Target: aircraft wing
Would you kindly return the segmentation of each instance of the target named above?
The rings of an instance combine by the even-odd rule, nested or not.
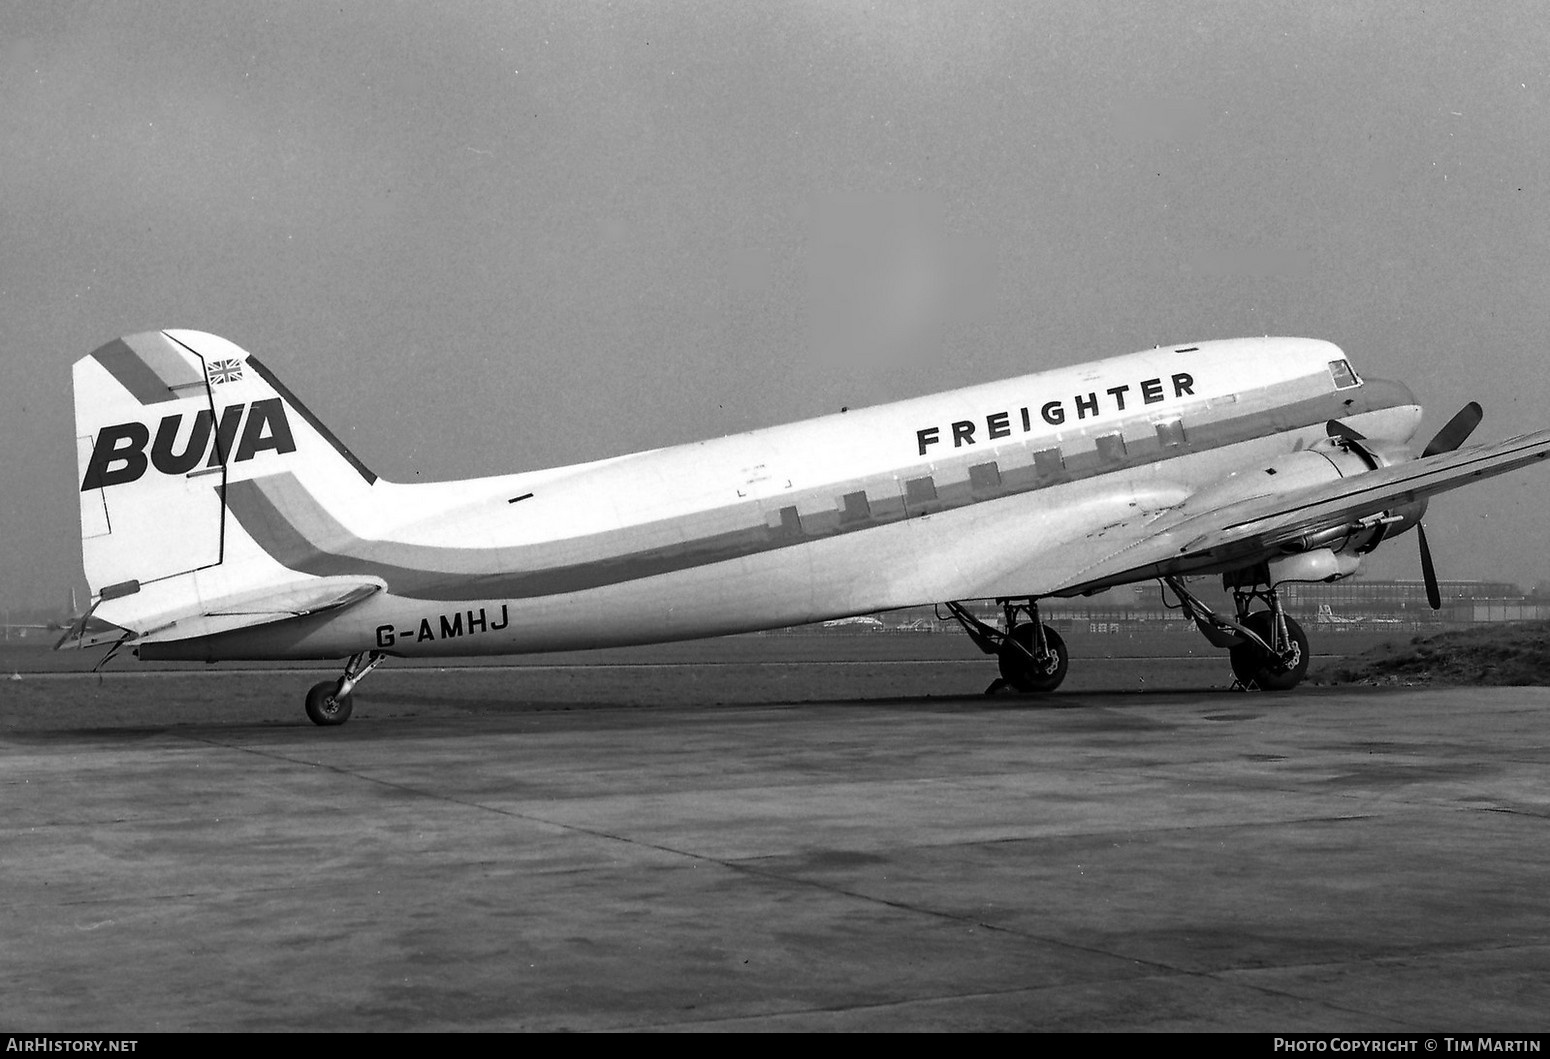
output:
[[[1155,577],[1228,569],[1299,550],[1285,546],[1312,532],[1360,522],[1398,505],[1407,504],[1550,457],[1550,429],[1486,445],[1438,454],[1311,486],[1242,499],[1201,511],[1187,500],[1173,508],[1104,527],[1056,552],[1054,563],[1041,569],[1036,594],[1071,596]]]

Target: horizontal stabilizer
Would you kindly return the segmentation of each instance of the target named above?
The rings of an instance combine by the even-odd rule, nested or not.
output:
[[[126,630],[143,630],[129,638],[136,644],[185,639],[273,623],[324,611],[345,609],[375,594],[386,586],[381,579],[370,577],[312,577],[206,601],[175,610],[151,610],[141,603],[153,593],[135,593],[103,602],[93,617],[111,625],[97,633],[86,632],[61,646],[89,646],[122,638]]]
[[[69,649],[83,649],[123,640],[131,631],[86,614],[80,617],[68,628],[54,645],[54,650]]]

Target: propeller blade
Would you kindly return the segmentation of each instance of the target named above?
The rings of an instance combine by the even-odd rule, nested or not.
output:
[[[1470,402],[1455,415],[1434,437],[1423,450],[1422,456],[1426,457],[1455,450],[1464,442],[1479,424],[1483,416],[1483,410],[1477,402]]]
[[[1365,436],[1347,424],[1338,420],[1330,419],[1326,424],[1327,435],[1332,438],[1339,438],[1349,441],[1361,442],[1365,440]]]
[[[1326,422],[1326,430],[1330,438],[1340,441],[1347,450],[1355,452],[1366,462],[1369,468],[1376,469],[1384,465],[1385,461],[1376,454],[1364,435],[1348,424],[1333,419]]]
[[[1429,605],[1434,611],[1440,610],[1441,600],[1435,569],[1423,525],[1418,522],[1416,527],[1423,577]]]

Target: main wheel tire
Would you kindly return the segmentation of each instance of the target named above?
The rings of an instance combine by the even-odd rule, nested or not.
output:
[[[344,724],[352,714],[353,702],[351,694],[339,695],[335,693],[340,683],[336,680],[327,680],[314,685],[309,691],[306,697],[305,707],[307,715],[312,722],[320,726],[335,726]]]
[[[1069,667],[1069,652],[1062,638],[1050,626],[1044,625],[1044,638],[1048,653],[1043,660],[1030,659],[1024,652],[1009,644],[1003,645],[997,655],[1002,678],[1018,691],[1040,693],[1053,691],[1063,682]],[[1022,623],[1011,630],[1010,637],[1030,651],[1034,650],[1035,631],[1033,623]]]
[[[1307,637],[1301,627],[1288,615],[1284,619],[1291,642],[1288,658],[1273,657],[1257,644],[1246,642],[1230,648],[1231,666],[1238,681],[1246,686],[1255,686],[1264,691],[1285,691],[1296,687],[1306,676],[1311,659]],[[1274,619],[1272,612],[1265,610],[1249,615],[1243,624],[1267,642],[1272,642]]]

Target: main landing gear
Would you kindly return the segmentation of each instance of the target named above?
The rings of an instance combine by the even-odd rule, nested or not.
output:
[[[1262,566],[1224,575],[1224,586],[1233,590],[1236,619],[1217,614],[1187,590],[1180,579],[1168,576],[1162,579],[1179,598],[1182,609],[1213,645],[1227,649],[1235,678],[1240,686],[1249,690],[1280,691],[1294,689],[1306,676],[1311,658],[1307,637],[1298,623],[1285,612],[1274,586],[1268,586],[1268,576]],[[1250,612],[1255,600],[1264,602],[1267,609]]]
[[[305,706],[307,716],[316,724],[322,726],[342,725],[350,718],[353,708],[352,690],[356,684],[388,657],[382,652],[372,651],[354,654],[346,664],[344,675],[337,680],[326,680],[314,685],[306,695]]]
[[[947,602],[945,606],[977,646],[986,653],[997,655],[1001,677],[987,689],[987,694],[993,694],[1007,686],[1024,693],[1041,693],[1053,691],[1063,682],[1069,667],[1069,652],[1063,640],[1056,631],[1040,621],[1036,600],[1017,601],[1004,599],[997,601],[1003,606],[1005,629],[997,628],[982,621],[957,602]]]
[[[1263,564],[1224,575],[1224,586],[1233,591],[1235,618],[1218,614],[1187,590],[1181,579],[1169,576],[1162,579],[1179,599],[1179,606],[1213,645],[1227,650],[1237,684],[1246,690],[1289,691],[1305,679],[1311,658],[1307,636],[1297,622],[1285,612],[1275,587],[1269,583],[1268,570]],[[1024,693],[1053,692],[1064,681],[1069,665],[1069,651],[1057,632],[1040,621],[1037,600],[1000,599],[1005,629],[990,625],[970,613],[961,603],[949,602],[944,606],[980,649],[997,657],[1001,675],[987,690],[988,695],[1009,687]],[[1253,609],[1256,602],[1264,604],[1264,609]]]

